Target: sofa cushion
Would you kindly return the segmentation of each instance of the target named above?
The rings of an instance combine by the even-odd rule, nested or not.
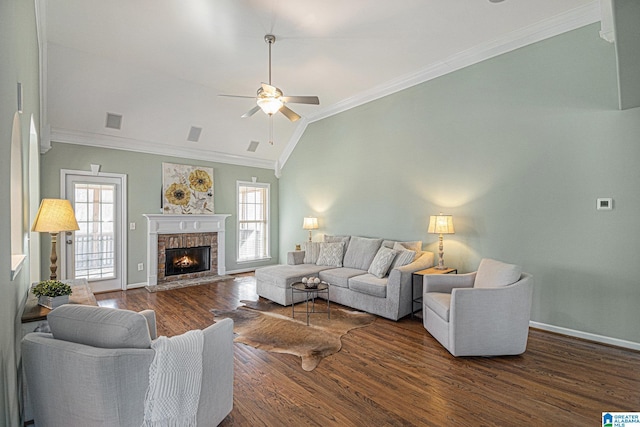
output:
[[[386,298],[388,279],[388,277],[383,278],[379,278],[370,273],[352,277],[349,281],[349,289],[355,292],[382,298]]]
[[[256,269],[255,274],[256,280],[280,288],[284,288],[288,289],[290,285],[296,282],[300,282],[303,277],[307,277],[311,275],[317,275],[320,271],[331,268],[327,266],[318,266],[314,264],[299,264],[297,265],[275,265],[263,267]]]
[[[344,268],[329,269],[321,271],[319,275],[320,279],[332,285],[345,288],[349,288],[348,281],[351,277],[353,277],[361,275],[366,272],[358,269]]]
[[[148,322],[144,315],[132,311],[103,307],[71,304],[67,304],[54,309],[48,314],[47,319],[54,338],[61,340],[102,348],[129,348],[148,349],[151,345],[151,340]]]
[[[451,293],[428,292],[425,296],[424,302],[426,306],[437,314],[441,318],[445,321],[449,322],[450,307]]]
[[[374,275],[379,278],[384,277],[387,273],[390,267],[396,256],[397,251],[384,247],[380,247],[373,260],[367,272]]]
[[[345,244],[345,248],[347,247],[351,236],[337,235],[325,235],[324,238],[324,242],[331,243],[340,242],[344,242]]]
[[[386,239],[382,241],[381,246],[382,247],[386,247],[390,249],[393,249],[394,244],[398,242],[396,241],[390,240],[386,240]]]
[[[320,253],[317,260],[316,264],[321,266],[325,266],[342,267],[344,248],[344,242],[338,242],[330,243],[322,242],[320,245]]]
[[[382,242],[382,239],[364,238],[365,237],[352,236],[344,256],[344,260],[343,265],[346,267],[359,269],[367,271],[377,252]]]
[[[316,264],[319,256],[320,250],[320,242],[310,242],[308,241],[304,243],[304,248],[305,254],[303,263],[308,264]]]
[[[519,266],[505,263],[491,259],[486,258],[481,260],[480,264],[477,271],[474,283],[474,288],[490,288],[503,287],[514,283],[519,280],[522,274],[522,268]]]
[[[417,253],[422,251],[422,241],[408,241],[406,242],[396,242],[400,245],[405,249],[407,250],[411,250]]]
[[[404,247],[398,244],[398,245],[393,247],[397,252],[394,260],[390,268],[391,269],[397,268],[412,263],[416,258],[416,252],[411,250],[405,250]],[[396,248],[399,247],[404,248],[401,250]]]

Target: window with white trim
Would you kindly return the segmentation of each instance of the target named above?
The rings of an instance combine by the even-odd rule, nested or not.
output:
[[[238,214],[238,249],[237,262],[244,262],[254,261],[269,258],[269,196],[270,184],[251,182],[245,182],[237,181],[237,188]]]

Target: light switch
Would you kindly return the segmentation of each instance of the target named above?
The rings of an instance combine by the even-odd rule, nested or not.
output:
[[[130,225],[130,230],[135,230],[136,228],[136,224],[135,222],[131,222]]]

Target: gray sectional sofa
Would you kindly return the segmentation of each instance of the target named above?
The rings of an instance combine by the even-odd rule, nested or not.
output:
[[[421,251],[422,241],[404,242],[354,236],[325,236],[324,242],[305,242],[303,251],[288,252],[287,265],[267,266],[256,270],[257,294],[262,297],[286,306],[304,300],[304,294],[294,294],[292,299],[290,285],[299,281],[304,277],[315,276],[330,284],[330,301],[387,318],[393,320],[397,320],[411,313],[413,296],[412,273],[434,265],[434,253]]]

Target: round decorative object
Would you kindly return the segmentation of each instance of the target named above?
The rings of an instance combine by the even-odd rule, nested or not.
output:
[[[314,284],[316,284],[316,285],[320,283],[320,279],[317,277],[315,278],[314,279]]]

